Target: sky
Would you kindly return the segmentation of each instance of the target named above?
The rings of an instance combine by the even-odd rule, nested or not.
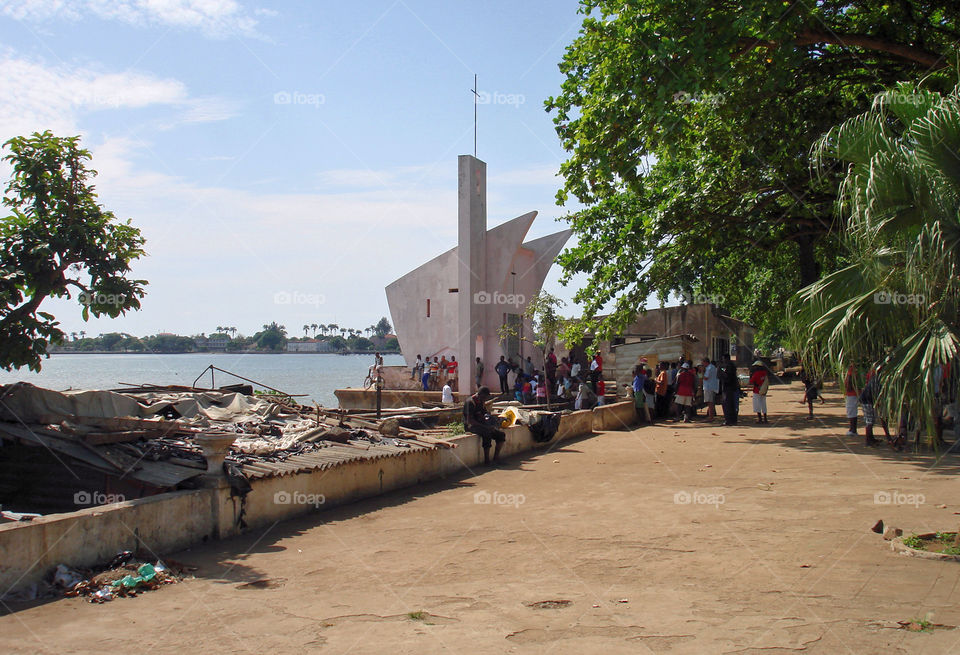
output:
[[[484,1],[438,0],[366,0],[362,2],[222,0],[0,0],[0,141],[41,130],[80,137],[91,154],[100,204],[143,230],[148,255],[133,265],[133,277],[149,281],[141,310],[116,319],[81,320],[78,300],[48,300],[41,309],[54,313],[67,333],[210,334],[218,326],[232,326],[248,336],[274,320],[301,336],[303,324],[330,324],[363,329],[389,314],[383,287],[456,244],[458,155],[474,153],[473,75],[478,74],[478,157],[487,162],[489,227],[535,209],[540,213],[528,236],[533,239],[567,227],[558,220],[575,206],[557,207],[558,170],[564,156],[543,100],[559,92],[562,77],[556,65],[582,24],[575,0]],[[556,264],[543,288],[570,302],[576,283],[562,288]],[[11,169],[3,164],[0,175],[5,187]]]

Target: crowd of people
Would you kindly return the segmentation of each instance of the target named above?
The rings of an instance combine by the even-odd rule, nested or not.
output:
[[[698,416],[698,410],[705,409],[704,421],[711,422],[717,418],[717,404],[722,408],[724,425],[737,425],[739,420],[739,401],[745,394],[741,387],[736,363],[725,354],[719,362],[704,358],[697,364],[687,358],[672,362],[662,361],[656,367],[656,375],[643,358],[634,369],[630,389],[641,421],[652,424],[659,420],[691,422]],[[748,385],[752,390],[753,411],[758,424],[768,423],[766,400],[769,383],[769,371],[759,359],[752,363]]]
[[[594,352],[588,364],[584,365],[577,361],[573,353],[558,359],[554,348],[549,348],[542,370],[535,365],[531,356],[514,361],[512,357],[501,356],[494,369],[499,381],[501,395],[525,404],[544,404],[557,401],[572,401],[576,409],[590,409],[605,402],[606,384],[603,378],[603,359],[600,352]],[[411,369],[411,379],[418,381],[423,391],[442,391],[442,402],[453,403],[453,393],[458,390],[458,363],[455,356],[451,355],[449,361],[445,355],[424,358],[418,353]],[[474,379],[476,388],[481,388],[485,367],[481,358],[477,357],[474,364]]]
[[[428,356],[426,360],[419,353],[412,368],[411,379],[419,381],[424,391],[438,391],[449,385],[451,393],[457,390],[459,363],[454,355],[451,355],[449,361],[444,354],[439,357],[434,356],[432,362]],[[482,365],[477,357],[477,365]]]
[[[558,359],[553,347],[546,355],[543,371],[537,369],[530,356],[515,363],[511,357],[501,356],[494,369],[499,379],[500,392],[524,404],[544,404],[554,400],[561,402],[572,401],[575,409],[589,409],[605,403],[606,386],[603,376],[603,359],[599,351],[594,353],[589,364],[585,366],[578,362],[573,354]]]

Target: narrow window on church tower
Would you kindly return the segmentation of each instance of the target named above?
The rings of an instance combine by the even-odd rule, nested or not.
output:
[[[429,318],[430,316],[430,299],[426,299],[426,317]]]

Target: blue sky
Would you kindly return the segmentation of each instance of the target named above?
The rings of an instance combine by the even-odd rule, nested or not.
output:
[[[55,301],[48,305],[67,331],[195,334],[228,324],[249,335],[273,319],[300,335],[303,323],[333,323],[362,329],[388,313],[383,287],[403,274],[456,244],[456,155],[473,153],[472,74],[479,74],[479,157],[488,163],[488,223],[494,225],[533,209],[541,212],[529,236],[537,237],[565,227],[554,220],[566,212],[553,201],[563,154],[542,103],[562,82],[556,65],[581,25],[575,0],[481,3],[405,0],[254,2],[235,0],[0,0],[0,139],[47,128],[58,134],[79,134],[92,153],[101,203],[144,230],[149,256],[135,265],[134,275],[150,282],[142,310],[115,320],[82,321],[75,302]],[[554,266],[545,288],[569,300],[573,290],[558,286],[559,269]],[[10,169],[0,168],[5,183]]]

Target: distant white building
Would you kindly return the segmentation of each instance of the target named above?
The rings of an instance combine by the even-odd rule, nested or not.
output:
[[[334,351],[331,345],[328,341],[312,339],[304,341],[288,341],[286,348],[287,352],[328,353]]]
[[[231,341],[229,337],[223,336],[210,337],[202,336],[194,337],[194,344],[198,349],[207,350],[225,350]]]

